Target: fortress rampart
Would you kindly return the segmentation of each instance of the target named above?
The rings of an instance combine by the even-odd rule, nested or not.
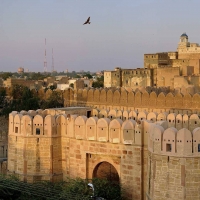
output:
[[[200,127],[194,129],[192,132],[185,128],[178,130],[173,127],[165,129],[159,125],[151,124],[149,130],[148,148],[149,152],[148,157],[147,189],[147,199],[152,200],[152,199],[156,200],[167,199],[173,200],[180,199],[200,199],[200,195],[199,191],[200,187]]]
[[[103,110],[85,108],[80,114],[76,114],[78,108],[74,108],[76,111],[71,108],[39,110],[21,111],[20,113],[13,111],[9,116],[9,134],[8,139],[9,143],[8,156],[8,173],[19,175],[20,179],[27,181],[52,180],[50,181],[64,180],[69,177],[93,178],[99,174],[98,169],[101,164],[110,163],[116,171],[129,199],[178,199],[199,199],[199,187],[200,183],[199,179],[200,161],[200,120],[198,114],[193,114],[189,115],[185,114],[147,112],[143,111],[138,112],[133,110]],[[91,117],[80,115],[87,111],[91,112]]]
[[[179,113],[199,113],[200,109],[200,94],[196,93],[192,95],[187,91],[183,94],[177,91],[173,92],[166,92],[159,91],[147,92],[146,89],[139,91],[127,90],[123,88],[121,90],[119,89],[80,89],[76,91],[69,89],[66,93],[69,98],[65,98],[65,106],[90,106],[94,108],[105,109],[111,110],[112,109],[123,110],[127,110],[131,109],[140,111],[145,110],[149,112],[152,111],[162,112],[163,111]]]

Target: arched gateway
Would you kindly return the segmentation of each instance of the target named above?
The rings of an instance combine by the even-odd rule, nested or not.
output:
[[[99,162],[101,163],[97,164],[93,171],[93,178],[99,178],[106,179],[113,182],[118,183],[119,183],[119,176],[117,171],[113,165],[108,162]]]

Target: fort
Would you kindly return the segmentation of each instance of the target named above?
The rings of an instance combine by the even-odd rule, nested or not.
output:
[[[199,128],[200,124],[199,111],[199,94],[188,89],[172,90],[168,88],[141,87],[135,90],[122,88],[82,89],[77,90],[69,89],[61,92],[66,107],[58,109],[37,110],[24,111],[18,112],[14,111],[9,115],[8,150],[7,173],[18,175],[22,181],[33,181],[48,180],[53,181],[64,180],[68,177],[79,177],[84,178],[103,177],[102,172],[114,174],[115,179],[121,182],[128,199],[178,199],[196,199],[200,198],[199,194],[200,146],[200,138]],[[51,93],[50,89],[45,92],[41,90],[37,94],[47,98]]]
[[[55,181],[64,180],[68,177],[90,179],[94,177],[113,177],[113,180],[121,183],[128,199],[133,200],[139,199],[152,200],[186,200],[200,199],[200,103],[199,82],[191,81],[199,78],[199,70],[198,63],[200,59],[200,53],[198,43],[189,43],[187,34],[181,34],[177,52],[150,54],[144,56],[145,65],[144,69],[123,70],[118,68],[113,72],[105,71],[104,76],[108,88],[95,88],[57,90],[63,99],[64,107],[44,110],[14,111],[9,115],[7,174],[17,174],[21,180],[31,182],[45,180]],[[51,95],[52,90],[34,90],[34,94],[45,100]],[[176,80],[184,80],[191,80],[183,86],[181,81],[176,84]],[[11,92],[8,87],[7,93]],[[165,76],[163,80],[161,74]]]
[[[64,180],[68,177],[78,177],[85,178],[102,177],[102,171],[113,173],[116,180],[120,181],[126,192],[128,199],[178,199],[196,199],[200,198],[199,190],[200,180],[199,169],[200,171],[200,120],[198,114],[179,114],[163,112],[161,113],[130,110],[114,110],[107,111],[104,109],[100,110],[87,107],[68,108],[31,111],[12,112],[9,117],[9,134],[8,141],[9,145],[8,158],[8,173],[17,174],[21,180],[30,182],[44,180],[49,180],[53,181]]]

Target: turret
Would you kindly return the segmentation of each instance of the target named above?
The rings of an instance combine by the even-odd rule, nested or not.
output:
[[[188,39],[188,35],[185,33],[183,33],[180,37],[180,42],[179,42],[177,51],[179,52],[183,52],[186,51],[186,47],[190,46],[189,45]]]

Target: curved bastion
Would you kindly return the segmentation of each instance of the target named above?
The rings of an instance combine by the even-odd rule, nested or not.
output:
[[[150,200],[173,199],[175,200],[180,199],[200,199],[200,132],[200,127],[195,128],[192,132],[185,128],[178,130],[176,128],[172,127],[165,129],[159,125],[151,124],[149,128],[148,149],[148,161],[147,184],[147,191],[146,198]]]

